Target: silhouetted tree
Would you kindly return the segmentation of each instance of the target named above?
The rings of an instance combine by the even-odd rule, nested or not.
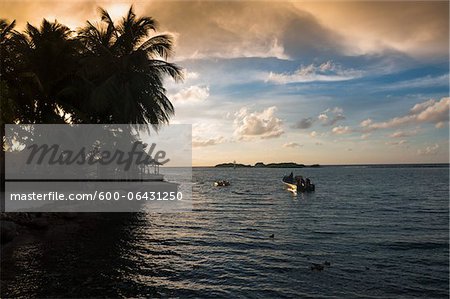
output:
[[[3,128],[4,123],[10,123],[14,122],[17,114],[16,109],[16,105],[13,94],[14,89],[12,86],[8,86],[8,77],[14,76],[15,68],[15,63],[12,49],[13,45],[12,38],[15,25],[15,21],[9,24],[6,20],[0,19],[0,94],[0,124]]]
[[[165,34],[159,35],[151,35],[157,28],[157,22],[151,17],[136,17],[132,6],[126,16],[116,24],[112,20],[107,11],[100,9],[101,23],[96,25],[89,22],[78,33],[78,38],[83,46],[82,53],[81,68],[78,74],[83,81],[83,92],[89,95],[85,100],[80,110],[89,112],[88,118],[90,123],[109,123],[152,124],[156,127],[162,124],[168,123],[170,116],[174,114],[174,109],[170,101],[167,97],[163,82],[164,77],[169,76],[176,80],[182,80],[182,71],[177,65],[167,62],[167,58],[172,54],[173,45],[171,36]]]
[[[128,12],[116,25],[106,11],[100,8],[101,22],[95,25],[88,21],[85,27],[76,32],[57,22],[50,22],[44,19],[40,27],[35,27],[28,23],[24,31],[20,32],[14,30],[15,22],[9,23],[5,20],[0,20],[0,120],[2,148],[0,160],[4,163],[4,123],[119,123],[137,125],[142,124],[147,125],[151,123],[156,130],[161,124],[167,124],[175,109],[167,96],[163,83],[164,78],[168,76],[177,81],[182,79],[182,69],[166,60],[171,56],[173,47],[172,36],[165,34],[155,35],[157,24],[153,18],[136,16],[131,6]],[[4,183],[3,171],[5,165],[1,165],[2,183]]]
[[[10,38],[9,56],[14,58],[11,74],[7,74],[7,82],[8,88],[17,90],[11,95],[17,109],[14,121],[22,123],[66,123],[65,113],[71,112],[69,108],[65,106],[63,99],[63,92],[72,82],[80,56],[79,52],[78,41],[71,37],[72,33],[69,28],[57,22],[50,22],[44,19],[39,29],[27,23],[26,30],[22,33],[14,32]]]
[[[10,54],[14,53],[11,50],[13,44],[11,39],[15,25],[15,21],[8,23],[6,20],[0,19],[0,211],[4,210],[5,173],[5,124],[14,122],[17,114],[15,110],[17,106],[13,98],[11,90],[6,81],[7,77],[14,72],[14,57]]]

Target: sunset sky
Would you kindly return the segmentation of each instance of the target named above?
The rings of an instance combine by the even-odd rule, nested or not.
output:
[[[272,162],[290,161],[308,164],[418,163],[449,162],[449,2],[350,2],[276,1],[270,2],[254,1],[248,2],[140,1],[71,1],[47,1],[2,1],[0,5],[1,18],[18,21],[18,30],[28,22],[37,26],[43,18],[58,21],[74,29],[83,25],[86,20],[99,20],[96,8],[102,6],[116,19],[125,14],[132,2],[138,14],[152,16],[160,23],[160,32],[171,32],[176,38],[176,52],[172,60],[185,69],[186,79],[182,84],[166,81],[169,96],[177,110],[172,122],[193,124],[193,165],[204,166],[235,160],[239,163]]]

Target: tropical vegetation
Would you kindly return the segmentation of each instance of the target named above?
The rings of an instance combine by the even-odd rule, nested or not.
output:
[[[158,25],[155,19],[148,17],[138,17],[131,6],[127,14],[119,22],[114,22],[106,10],[99,8],[100,21],[93,23],[89,21],[79,29],[74,31],[57,21],[43,20],[40,26],[36,27],[28,23],[22,31],[16,30],[16,21],[0,20],[0,90],[1,164],[4,163],[5,124],[71,123],[76,124],[128,124],[147,127],[151,125],[156,129],[162,125],[167,124],[174,113],[174,108],[166,93],[164,86],[164,78],[170,77],[177,81],[182,79],[182,68],[167,61],[173,53],[173,38],[166,34],[157,34]],[[1,169],[3,177],[4,164]]]
[[[5,20],[0,21],[1,91],[1,123],[107,123],[152,124],[157,127],[168,122],[174,111],[163,84],[166,76],[179,80],[183,79],[181,68],[167,60],[173,53],[173,38],[166,34],[155,34],[158,27],[156,21],[150,17],[137,17],[131,6],[126,16],[115,24],[106,10],[99,9],[101,19],[99,23],[88,22],[81,29],[74,31],[56,21],[52,22],[44,19],[39,27],[28,24],[23,32],[14,31],[15,21],[9,23]]]

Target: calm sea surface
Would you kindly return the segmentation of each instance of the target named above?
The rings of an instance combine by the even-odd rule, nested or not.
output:
[[[3,284],[2,297],[20,296],[26,297],[202,297],[297,298],[301,297],[380,298],[414,297],[427,298],[449,298],[449,167],[408,168],[332,167],[297,169],[293,173],[309,176],[316,185],[316,193],[295,196],[282,188],[281,177],[292,170],[286,169],[226,169],[194,168],[192,181],[194,208],[192,212],[172,214],[135,214],[122,217],[109,224],[81,235],[71,235],[56,241],[37,239],[20,246],[14,253],[2,257]],[[233,184],[226,188],[212,187],[213,181],[226,178]],[[311,264],[330,262],[323,271],[311,271]],[[166,177],[170,180],[178,180],[182,176],[173,168]]]

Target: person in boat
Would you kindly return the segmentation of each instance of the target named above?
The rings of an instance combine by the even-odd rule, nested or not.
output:
[[[299,178],[298,176],[297,183],[297,191],[303,192],[305,189],[305,182],[302,176],[300,176]]]
[[[308,191],[311,187],[311,182],[309,178],[306,178],[305,182],[305,186]]]
[[[287,175],[283,177],[283,181],[289,183],[291,183],[295,182],[293,172],[291,172],[290,175]]]
[[[311,183],[310,179],[308,177],[305,182],[305,189],[308,191],[315,191],[315,185]]]

